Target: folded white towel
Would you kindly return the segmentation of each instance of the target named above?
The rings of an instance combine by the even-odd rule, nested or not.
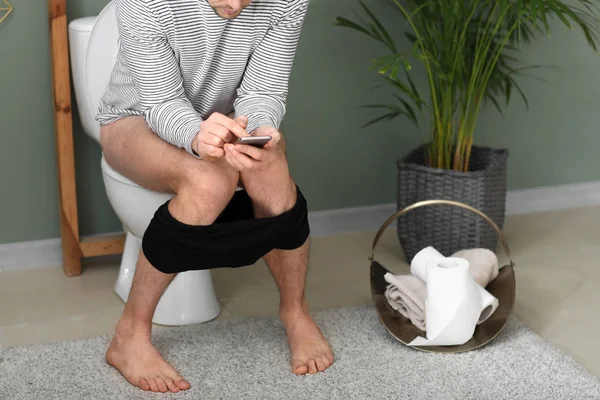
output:
[[[427,296],[426,285],[423,281],[416,276],[411,274],[407,274],[395,275],[388,272],[383,278],[390,284],[386,287],[385,296],[391,307],[413,323],[419,329],[426,332],[426,324],[425,301]],[[493,280],[497,277],[499,272],[497,256],[493,251],[481,248],[467,249],[456,252],[452,256],[466,259],[469,263],[469,270],[475,281],[484,288]]]

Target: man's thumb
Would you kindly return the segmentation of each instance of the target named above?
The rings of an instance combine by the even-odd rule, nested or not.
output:
[[[244,116],[239,116],[234,120],[237,122],[242,126],[245,128],[247,127],[248,123],[248,117]]]

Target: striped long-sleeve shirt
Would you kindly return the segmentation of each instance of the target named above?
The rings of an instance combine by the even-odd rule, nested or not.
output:
[[[166,141],[193,154],[191,144],[203,121],[214,112],[249,116],[247,131],[251,132],[259,126],[266,125],[278,128],[285,114],[289,77],[309,0],[254,0],[237,18],[230,20],[223,19],[217,15],[206,0],[116,0],[116,11],[119,30],[119,53],[106,91],[100,102],[97,119],[102,126],[125,116],[134,115],[144,116],[150,128]]]

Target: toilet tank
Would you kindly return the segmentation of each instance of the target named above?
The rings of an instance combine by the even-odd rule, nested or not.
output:
[[[96,108],[92,106],[88,100],[89,94],[87,90],[85,81],[86,57],[89,41],[96,17],[86,17],[73,20],[69,25],[69,46],[72,76],[77,107],[82,125],[86,133],[96,139],[97,124],[95,120]]]
[[[116,61],[119,47],[118,38],[118,29],[115,10],[115,0],[111,0],[96,17],[87,17],[74,20],[69,24],[70,50],[75,95],[80,118],[85,132],[99,143],[100,125],[95,119],[100,100],[104,93]]]

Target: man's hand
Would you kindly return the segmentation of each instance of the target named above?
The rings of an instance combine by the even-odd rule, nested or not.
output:
[[[271,136],[272,138],[270,142],[266,144],[263,148],[267,150],[273,148],[277,147],[278,144],[281,139],[281,135],[280,131],[273,127],[269,126],[259,126],[252,134],[252,136]]]
[[[224,145],[239,137],[249,136],[245,129],[249,120],[243,116],[233,119],[225,115],[218,113],[213,113],[209,118],[201,123],[199,133],[195,136],[192,147],[201,158],[210,161],[223,157],[225,154]]]
[[[262,148],[258,148],[250,145],[238,144],[227,144],[224,146],[225,152],[225,157],[228,163],[234,168],[239,171],[248,170],[257,170],[264,169],[281,156],[278,144],[281,139],[281,134],[276,128],[268,126],[261,126],[252,133],[252,136],[270,136],[273,138]]]

